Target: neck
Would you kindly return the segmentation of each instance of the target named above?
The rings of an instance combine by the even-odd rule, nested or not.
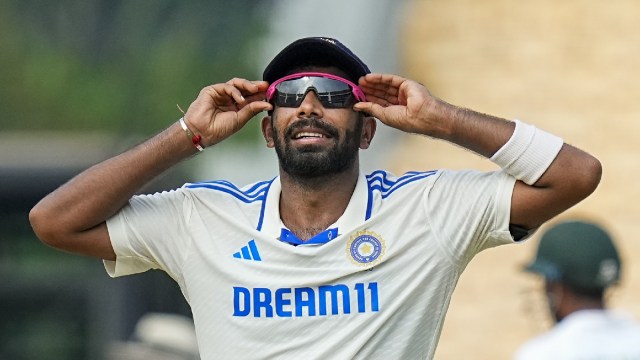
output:
[[[557,305],[556,316],[556,320],[560,321],[569,315],[577,311],[584,310],[601,310],[605,308],[604,299],[600,297],[590,297],[578,294],[565,287],[562,287],[561,298]]]
[[[344,212],[350,200],[356,185],[359,173],[358,166],[353,166],[343,172],[320,177],[300,179],[281,171],[281,179],[280,215],[283,222],[299,239],[306,240],[323,231],[329,226],[337,221]]]
[[[565,310],[567,314],[577,311],[584,310],[600,310],[605,308],[604,304],[602,299],[581,298],[572,299],[568,303]]]

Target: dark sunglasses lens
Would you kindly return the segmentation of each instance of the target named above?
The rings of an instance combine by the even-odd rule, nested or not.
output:
[[[328,108],[343,108],[352,106],[355,102],[355,98],[352,91],[351,87],[347,84],[337,80],[330,79],[319,77],[302,77],[302,78],[285,81],[276,86],[275,102],[277,106],[288,107],[295,107],[299,106],[306,95],[309,91],[314,91],[323,105]]]
[[[305,94],[287,93],[281,92],[277,90],[276,91],[274,99],[275,101],[275,105],[282,107],[298,107],[301,103],[303,99]]]
[[[355,98],[350,88],[349,90],[338,92],[339,91],[328,93],[318,93],[319,98],[324,107],[329,108],[342,108],[351,107],[356,103]]]

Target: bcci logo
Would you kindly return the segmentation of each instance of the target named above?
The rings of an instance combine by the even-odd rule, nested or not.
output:
[[[360,231],[353,235],[347,244],[347,254],[352,261],[358,265],[363,266],[374,266],[381,260],[385,250],[385,244],[381,237],[377,233],[366,231]]]

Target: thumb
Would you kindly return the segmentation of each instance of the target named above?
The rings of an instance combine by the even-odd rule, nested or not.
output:
[[[238,118],[244,122],[248,121],[252,118],[259,113],[263,111],[269,111],[273,109],[273,105],[268,102],[264,101],[254,101],[241,108],[238,112]]]
[[[353,106],[353,110],[356,111],[363,112],[380,120],[385,122],[386,118],[385,113],[385,108],[377,103],[371,102],[358,102]]]

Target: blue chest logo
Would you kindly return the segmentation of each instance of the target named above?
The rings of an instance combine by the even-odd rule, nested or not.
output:
[[[368,231],[360,231],[353,235],[347,244],[347,254],[351,261],[360,266],[373,266],[380,262],[385,252],[385,244],[382,238],[376,233]]]

